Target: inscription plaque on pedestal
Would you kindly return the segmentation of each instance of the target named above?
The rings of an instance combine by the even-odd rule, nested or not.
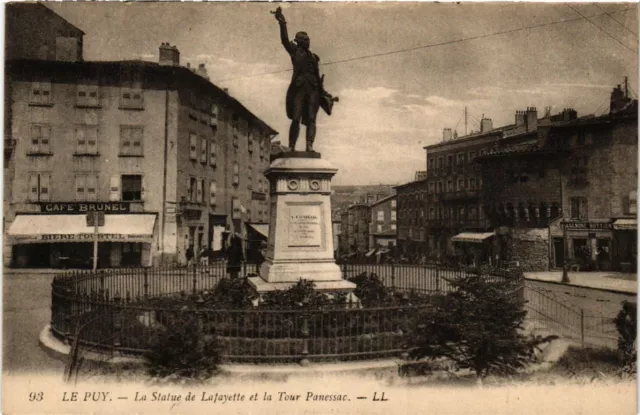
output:
[[[320,247],[322,243],[321,217],[322,213],[319,205],[289,205],[288,210],[289,227],[287,247]]]

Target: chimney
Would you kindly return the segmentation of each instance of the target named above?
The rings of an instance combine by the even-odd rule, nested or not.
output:
[[[449,128],[445,128],[443,131],[443,141],[448,141],[452,140],[452,130]]]
[[[159,49],[159,64],[166,66],[179,66],[180,60],[180,55],[179,51],[176,46],[171,46],[168,42],[163,42]]]
[[[515,128],[520,127],[525,125],[525,115],[526,117],[525,111],[521,111],[517,110],[515,116]]]
[[[481,130],[480,130],[482,133],[490,131],[493,129],[492,124],[492,120],[488,118],[484,118],[484,116],[481,121]]]
[[[611,94],[610,105],[610,113],[616,113],[624,109],[626,105],[630,102],[630,99],[625,96],[625,92],[621,87],[621,85],[617,85],[613,90]]]
[[[536,131],[537,129],[537,108],[535,107],[528,107],[526,113],[526,130],[527,132]]]
[[[210,80],[209,79],[205,65],[205,64],[202,63],[198,65],[198,68],[196,72],[198,75],[208,80]]]

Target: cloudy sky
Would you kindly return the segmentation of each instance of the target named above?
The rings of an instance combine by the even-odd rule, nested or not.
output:
[[[397,184],[412,180],[415,170],[425,170],[424,146],[441,141],[443,127],[455,129],[464,135],[463,108],[468,107],[468,132],[476,130],[482,114],[493,119],[494,127],[512,123],[516,109],[552,107],[553,113],[572,106],[582,115],[607,111],[610,90],[628,75],[634,95],[638,92],[637,10],[634,4],[541,4],[509,3],[477,4],[387,3],[383,4],[282,3],[291,36],[303,29],[311,38],[311,50],[320,56],[327,90],[340,98],[331,117],[320,111],[315,149],[340,169],[335,184]],[[261,3],[230,4],[176,3],[105,4],[101,3],[48,3],[49,7],[84,31],[85,60],[157,59],[160,42],[169,42],[180,48],[182,65],[205,63],[212,81],[218,86],[229,88],[229,92],[280,133],[277,139],[287,142],[289,123],[284,110],[284,98],[291,74],[289,57],[280,44],[278,24],[270,13],[277,5]]]

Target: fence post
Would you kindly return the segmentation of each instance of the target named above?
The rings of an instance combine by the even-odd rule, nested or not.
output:
[[[395,290],[395,264],[393,263],[391,263],[391,286],[392,290]]]
[[[580,323],[581,341],[581,345],[583,349],[585,347],[584,340],[584,309],[581,308],[580,311]]]
[[[197,277],[197,266],[194,265],[193,270],[193,286],[192,291],[195,296],[196,291]]]
[[[301,354],[302,356],[300,363],[301,366],[308,366],[310,362],[309,362],[308,358],[309,352],[309,337],[310,333],[309,326],[309,320],[310,314],[308,310],[305,310],[302,314],[302,324],[301,333],[303,341]]]
[[[144,269],[144,287],[143,285],[144,291],[144,296],[145,300],[148,299],[148,269],[146,266]]]
[[[347,266],[346,262],[341,264],[343,279],[348,280],[347,271]]]
[[[113,332],[112,353],[115,354],[119,349],[121,345],[121,323],[120,319],[121,311],[121,298],[119,293],[116,293],[113,299],[115,306],[113,309]]]
[[[440,267],[438,266],[436,266],[435,271],[435,278],[436,292],[439,293],[440,291],[440,274],[439,276]]]
[[[245,261],[244,260],[242,264],[243,268],[243,278],[246,278],[247,274],[247,262]]]

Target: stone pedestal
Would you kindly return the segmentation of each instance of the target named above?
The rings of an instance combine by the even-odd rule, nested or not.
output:
[[[250,282],[259,293],[289,288],[301,279],[312,280],[315,284],[317,290],[326,292],[351,291],[355,288],[355,284],[342,279],[341,271],[334,259],[330,197],[331,191],[331,179],[338,170],[316,154],[285,153],[274,161],[265,173],[270,183],[270,194],[271,198],[268,249],[258,277],[250,278]]]

